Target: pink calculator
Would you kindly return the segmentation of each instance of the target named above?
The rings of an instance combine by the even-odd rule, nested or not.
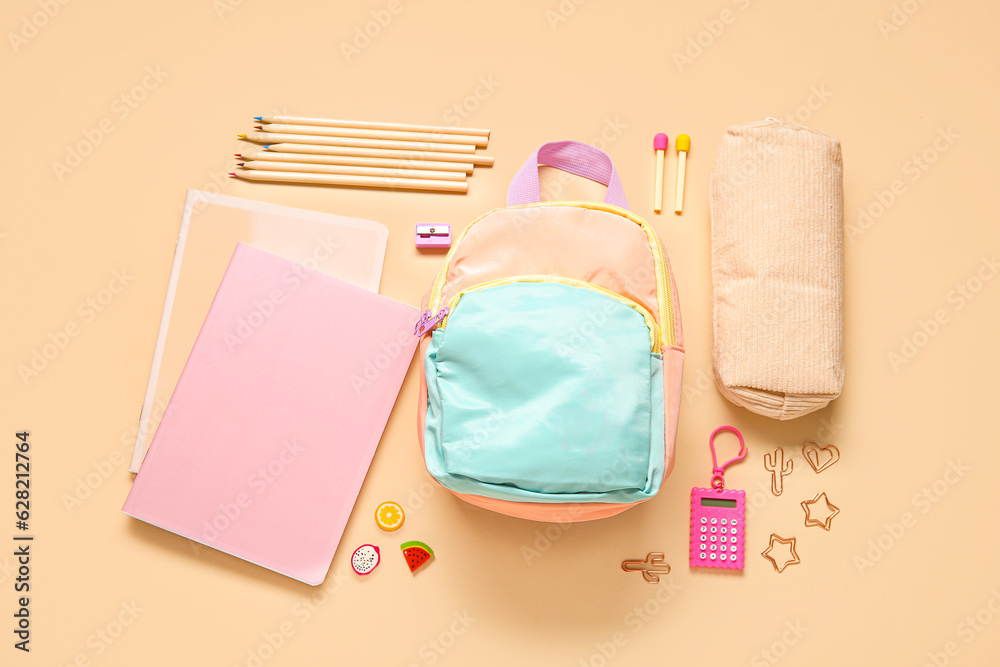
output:
[[[692,489],[691,503],[690,566],[695,567],[722,568],[742,570],[744,566],[745,544],[745,491],[698,487]]]

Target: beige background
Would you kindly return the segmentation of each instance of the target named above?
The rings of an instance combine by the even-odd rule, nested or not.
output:
[[[3,374],[0,427],[7,446],[0,482],[0,614],[9,628],[13,611],[13,433],[30,429],[33,461],[32,654],[15,651],[7,628],[0,663],[48,665],[468,665],[741,664],[760,665],[993,664],[1000,647],[995,425],[999,284],[989,263],[1000,246],[995,198],[1000,10],[993,3],[845,2],[467,2],[346,3],[183,0],[159,5],[103,1],[9,0],[1,11],[4,118],[0,236]],[[668,250],[679,285],[688,351],[676,468],[658,498],[615,519],[563,528],[505,518],[465,505],[429,484],[415,441],[417,373],[409,374],[325,587],[316,590],[135,521],[119,511],[132,479],[125,470],[147,376],[185,191],[194,188],[381,221],[391,229],[381,293],[415,305],[441,260],[413,249],[413,223],[432,220],[461,225],[504,200],[507,183],[525,157],[542,141],[568,139],[604,141],[619,168],[634,209],[656,228]],[[768,116],[791,117],[842,139],[845,162],[848,368],[845,394],[828,409],[790,423],[775,423],[725,403],[711,382],[708,179],[717,141],[727,125]],[[476,171],[467,196],[232,183],[224,177],[252,115],[272,112],[489,127],[496,168]],[[686,566],[688,489],[708,482],[707,434],[723,422],[743,429],[752,454],[728,476],[761,507],[749,516],[748,565],[743,575],[693,572]],[[652,135],[658,131],[692,135],[685,214],[651,214]],[[657,587],[620,571],[620,561],[663,550],[674,571]],[[797,538],[802,562],[777,575],[759,554],[772,531]],[[804,526],[800,502],[823,490],[842,508],[829,533]],[[781,445],[797,462],[780,499],[769,495],[762,454]],[[352,547],[375,539],[386,548],[386,560],[373,576],[360,580],[348,570]],[[439,555],[426,571],[412,577],[393,549],[404,539],[424,539]],[[808,438],[839,445],[842,461],[817,477],[797,450]],[[374,504],[391,497],[407,504],[407,523],[389,539],[372,525]],[[17,369],[68,325],[77,332],[37,376],[22,380]],[[342,51],[374,17],[386,22],[357,54]],[[53,167],[80,143],[97,145],[67,174]],[[117,270],[131,276],[118,294],[104,293]],[[98,313],[86,300],[113,297]]]

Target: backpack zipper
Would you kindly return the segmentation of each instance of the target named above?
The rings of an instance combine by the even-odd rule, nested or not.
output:
[[[662,346],[661,330],[652,314],[642,305],[613,291],[597,286],[585,281],[560,276],[540,275],[525,275],[502,278],[490,281],[462,290],[451,299],[448,306],[444,307],[432,319],[436,320],[432,325],[425,327],[424,332],[436,325],[441,329],[446,329],[448,321],[462,297],[468,293],[495,287],[518,283],[555,283],[567,285],[589,290],[604,294],[625,305],[629,306],[643,316],[650,333],[651,351],[658,354]],[[432,312],[428,310],[425,315]]]
[[[660,322],[666,324],[665,333],[667,346],[675,344],[675,337],[672,296],[669,275],[666,265],[666,259],[655,232],[646,222],[628,210],[614,205],[598,202],[576,201],[555,201],[520,205],[507,208],[523,208],[535,206],[572,206],[616,213],[639,225],[646,235],[653,255],[658,284],[657,297],[660,314]],[[441,295],[453,254],[470,228],[475,224],[501,208],[490,211],[472,221],[461,233],[449,251],[437,275],[428,299],[428,308],[430,313],[434,313],[440,305]],[[440,322],[439,320],[423,331],[428,331]]]

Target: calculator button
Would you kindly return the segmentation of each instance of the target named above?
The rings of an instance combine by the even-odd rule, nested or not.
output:
[[[715,553],[711,553],[713,554],[710,554],[710,559],[713,560],[713,561],[717,559],[717,557]]]
[[[713,543],[717,541],[717,537],[714,535],[710,538]]]
[[[700,555],[700,559],[706,559],[706,557],[707,557],[705,553],[701,553]]]
[[[738,546],[734,545],[730,547],[730,549],[732,552],[736,552],[737,551],[737,547]]]
[[[717,550],[717,545],[713,544],[710,546],[710,550],[714,552],[715,551]]]
[[[701,544],[700,547],[701,552],[706,550],[706,544]]]
[[[727,542],[727,537],[723,536],[720,538],[720,542],[725,543]]]
[[[720,520],[721,523],[724,527],[727,523],[727,520],[723,518],[723,519]]]
[[[707,528],[704,526],[701,527],[701,532],[703,533],[707,532]]]
[[[703,524],[707,523],[707,518],[703,517],[701,517],[700,522]]]
[[[731,528],[730,530],[731,534],[736,535],[737,533],[737,529],[735,528]]]
[[[716,518],[712,518],[711,521],[711,522],[713,525],[717,524],[718,520]]]
[[[707,536],[703,534],[703,535],[700,536],[700,540],[703,542],[705,542],[707,540]]]
[[[719,529],[714,526],[711,529],[712,534],[717,533],[718,530]]]
[[[737,560],[737,556],[734,554],[730,555],[730,561],[735,561]]]

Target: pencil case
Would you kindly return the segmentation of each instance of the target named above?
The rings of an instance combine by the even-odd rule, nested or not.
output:
[[[839,141],[820,132],[773,119],[729,127],[724,134],[713,169],[710,186],[713,307],[713,366],[719,390],[730,402],[762,415],[785,421],[818,410],[840,395],[845,377],[844,358],[843,291],[844,280],[842,155]]]

